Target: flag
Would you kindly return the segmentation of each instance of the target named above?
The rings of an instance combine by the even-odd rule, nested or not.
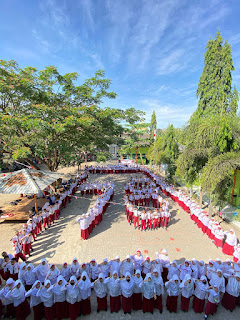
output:
[[[156,127],[155,125],[154,134],[154,140],[156,140]]]

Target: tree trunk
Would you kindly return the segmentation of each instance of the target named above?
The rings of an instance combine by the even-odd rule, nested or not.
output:
[[[137,165],[137,153],[138,147],[136,147],[135,162]]]
[[[211,195],[210,194],[210,198],[209,209],[209,215],[211,218],[213,210]]]
[[[200,193],[199,204],[200,208],[202,208],[203,194],[202,188],[200,185]]]
[[[139,151],[142,164],[143,166],[143,160],[142,155],[139,147]]]

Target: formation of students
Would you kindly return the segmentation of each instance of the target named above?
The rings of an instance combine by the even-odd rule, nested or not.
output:
[[[167,199],[163,199],[159,193],[159,189],[154,182],[150,181],[148,177],[140,178],[136,177],[132,177],[130,181],[124,186],[125,192],[124,200],[127,219],[130,225],[134,223],[135,230],[138,227],[141,231],[149,229],[150,230],[155,230],[163,226],[166,230],[170,220],[171,214],[169,210],[169,202]],[[152,210],[150,210],[150,205],[152,205]],[[138,208],[142,206],[142,211]]]
[[[109,204],[109,201],[113,199],[114,193],[114,185],[111,181],[107,181],[104,183],[88,183],[80,186],[82,196],[86,191],[86,194],[98,194],[100,195],[94,204],[92,208],[90,208],[86,214],[84,214],[77,218],[77,220],[80,224],[81,234],[81,238],[85,240],[88,239],[94,228],[102,221],[102,217],[106,210]]]
[[[88,176],[86,172],[70,180],[64,186],[64,192],[56,195],[52,195],[48,197],[49,201],[47,201],[39,212],[34,214],[30,210],[29,214],[30,218],[22,227],[10,240],[12,242],[14,255],[17,262],[20,257],[24,261],[31,256],[31,252],[33,251],[32,244],[36,239],[37,235],[41,233],[52,225],[59,217],[61,209],[66,207],[67,203],[71,202],[71,198],[77,190],[78,186],[82,184],[86,180]]]
[[[236,263],[228,259],[224,263],[219,259],[211,260],[207,263],[194,259],[180,263],[174,260],[170,263],[166,248],[156,253],[156,259],[151,260],[149,256],[144,258],[139,249],[134,255],[129,255],[123,260],[118,256],[111,260],[105,258],[100,264],[94,259],[87,263],[79,263],[75,257],[70,265],[65,262],[59,270],[54,264],[50,264],[44,259],[35,267],[30,263],[23,262],[19,265],[15,262],[18,266],[18,272],[13,276],[4,272],[2,265],[7,256],[12,261],[11,254],[3,253],[3,257],[0,261],[1,276],[6,282],[0,291],[0,317],[5,314],[9,318],[16,316],[17,320],[24,320],[30,313],[30,308],[34,309],[34,320],[40,320],[44,317],[48,320],[56,318],[59,320],[68,318],[75,320],[80,314],[86,315],[91,313],[91,297],[93,288],[97,301],[97,312],[108,310],[108,295],[110,311],[117,312],[122,308],[124,313],[130,313],[134,310],[140,310],[153,313],[154,309],[162,313],[163,309],[163,296],[166,295],[166,309],[170,312],[177,312],[178,300],[180,295],[181,311],[188,312],[192,297],[193,308],[196,313],[205,312],[204,318],[217,312],[217,307],[220,302],[228,310],[233,311],[236,306],[240,306],[240,260]]]
[[[130,173],[136,173],[141,171],[139,170],[141,170],[139,166],[135,164],[133,164],[130,166],[128,166],[119,164],[117,165],[108,165],[100,166],[98,165],[94,167],[94,166],[85,167],[85,169],[90,173],[95,174],[113,174]]]

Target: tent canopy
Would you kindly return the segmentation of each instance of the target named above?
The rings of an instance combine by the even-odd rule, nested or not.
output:
[[[5,194],[38,194],[54,182],[64,175],[57,173],[49,171],[38,170],[30,169],[22,169],[17,171],[7,174],[3,177],[0,178],[0,193]]]

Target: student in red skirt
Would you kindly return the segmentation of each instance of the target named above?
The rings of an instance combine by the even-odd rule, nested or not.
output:
[[[212,287],[211,285],[208,290],[209,294],[208,301],[205,310],[205,319],[207,319],[208,315],[212,315],[216,313],[217,312],[217,308],[220,301],[220,294],[219,290],[217,286]]]
[[[133,276],[134,285],[133,290],[133,298],[132,307],[134,311],[141,310],[142,310],[142,291],[140,285],[143,281],[143,279],[141,275],[141,272],[138,268]]]
[[[81,299],[79,290],[76,286],[77,282],[77,280],[75,276],[71,276],[70,281],[63,286],[61,290],[66,292],[66,298],[67,304],[68,316],[70,319],[71,320],[75,320],[80,314],[81,309],[80,302]]]
[[[167,295],[168,293],[166,305],[167,309],[170,313],[175,312],[176,314],[177,310],[177,306],[178,296],[180,292],[180,290],[179,285],[180,287],[179,279],[177,275],[173,275],[172,279],[165,283],[165,285],[167,289]]]
[[[190,275],[188,274],[186,274],[184,279],[180,285],[181,293],[181,310],[185,312],[189,310],[189,307],[190,299],[193,293],[194,289],[194,282]]]
[[[208,284],[206,276],[201,276],[200,280],[198,279],[195,280],[195,286],[193,302],[193,308],[196,314],[197,313],[202,313],[204,309],[205,303],[205,299],[207,298],[209,285]]]
[[[140,286],[142,287],[143,296],[143,300],[142,309],[143,313],[149,312],[153,314],[154,304],[154,299],[156,299],[156,295],[155,284],[153,280],[152,281],[152,277],[151,273],[147,273],[145,279]]]
[[[90,299],[91,295],[91,282],[88,276],[86,271],[83,271],[81,277],[81,279],[77,282],[76,287],[78,287],[80,292],[81,298],[81,311],[82,315],[87,315],[91,313],[91,303]]]
[[[40,288],[37,293],[37,296],[41,298],[42,303],[43,301],[44,309],[44,316],[46,320],[53,320],[55,316],[55,312],[54,295],[52,291],[52,288],[50,280],[45,280],[44,285],[40,287]]]
[[[97,312],[103,311],[107,311],[107,286],[104,282],[104,277],[103,273],[100,273],[97,280],[94,282],[93,282],[91,286],[93,287],[97,297],[97,303],[98,307],[97,308]]]
[[[19,265],[16,258],[12,258],[11,260],[9,269],[10,273],[10,277],[15,281],[18,279]]]
[[[34,320],[41,320],[44,316],[44,309],[43,304],[40,297],[36,295],[41,286],[41,283],[38,279],[33,285],[31,289],[30,290],[26,292],[25,297],[30,297],[30,308],[32,308],[34,313]]]
[[[12,299],[14,308],[15,308],[16,319],[19,320],[25,320],[30,314],[30,307],[28,302],[25,297],[25,293],[26,293],[24,286],[21,281],[22,280],[17,280],[15,283],[13,288],[11,289],[10,290],[6,296],[6,298],[8,298]]]
[[[127,313],[131,314],[132,306],[132,298],[133,294],[134,282],[129,272],[126,272],[125,274],[125,278],[119,279],[121,280],[120,283],[122,294],[122,308],[124,312],[124,314],[128,314]]]
[[[111,313],[113,312],[117,312],[120,310],[121,306],[121,298],[120,300],[121,294],[121,290],[120,281],[118,277],[118,272],[114,270],[111,276],[105,279],[104,282],[107,286],[110,298],[110,309]]]
[[[226,309],[231,311],[231,312],[235,309],[236,303],[237,298],[239,297],[240,289],[240,273],[236,273],[235,275],[230,275],[232,276],[228,279],[228,283],[226,287],[226,291],[225,292],[221,303]]]
[[[15,285],[15,281],[11,278],[9,278],[6,282],[5,286],[0,290],[0,299],[2,299],[4,303],[4,306],[6,306],[6,317],[9,318],[14,318],[15,316],[15,312],[13,304],[13,301],[11,297],[6,298],[9,292]]]
[[[225,254],[229,255],[233,255],[234,251],[234,248],[237,244],[237,237],[233,229],[232,229],[228,232],[224,232],[224,233],[227,237],[224,244],[222,251]]]
[[[53,289],[52,289],[54,296],[54,300],[56,308],[56,314],[57,320],[68,318],[68,311],[66,299],[66,294],[65,290],[62,290],[62,289],[65,285],[67,283],[65,279],[64,279],[62,275],[59,275],[57,279],[57,282],[53,285]]]
[[[161,314],[163,310],[162,300],[162,296],[164,293],[164,285],[163,280],[160,274],[156,268],[155,268],[152,273],[153,277],[152,278],[155,285],[156,297],[156,298],[154,301],[154,308],[158,309]]]

